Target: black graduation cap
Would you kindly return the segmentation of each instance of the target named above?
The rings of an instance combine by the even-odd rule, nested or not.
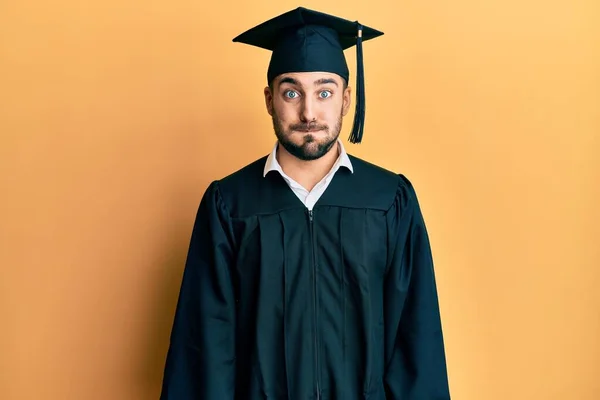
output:
[[[360,143],[364,131],[365,97],[362,42],[383,35],[383,32],[364,26],[357,21],[351,21],[309,9],[300,7],[273,18],[254,27],[234,38],[232,42],[240,42],[273,51],[266,76],[270,84],[277,75],[289,72],[312,72],[316,71],[336,73],[349,82],[349,72],[343,51],[355,45],[357,49],[357,68],[356,109],[353,126],[349,140],[353,143]]]

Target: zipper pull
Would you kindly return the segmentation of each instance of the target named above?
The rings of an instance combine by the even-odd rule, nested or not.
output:
[[[310,210],[308,212],[310,222],[314,221],[313,220],[313,212],[314,211]]]

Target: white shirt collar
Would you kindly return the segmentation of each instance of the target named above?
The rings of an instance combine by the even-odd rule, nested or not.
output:
[[[276,142],[271,152],[267,158],[264,168],[263,175],[264,178],[268,172],[273,171],[277,171],[285,177],[286,176],[277,160],[276,156],[278,147],[278,142]],[[341,167],[345,167],[353,173],[353,167],[350,159],[344,147],[342,142],[338,139],[337,143],[339,147],[339,155],[331,171],[336,171]]]

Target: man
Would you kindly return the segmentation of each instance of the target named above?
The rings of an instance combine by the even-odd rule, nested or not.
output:
[[[434,272],[427,233],[412,184],[405,178],[347,154],[338,136],[351,103],[348,68],[342,50],[356,44],[358,65],[357,108],[350,141],[359,142],[363,136],[364,94],[362,63],[362,42],[383,34],[372,28],[300,7],[261,24],[233,40],[273,51],[264,92],[267,109],[273,120],[277,143],[270,154],[225,178],[211,183],[201,201],[192,235],[165,368],[162,400],[291,399],[353,400],[358,399],[434,400],[450,399]]]

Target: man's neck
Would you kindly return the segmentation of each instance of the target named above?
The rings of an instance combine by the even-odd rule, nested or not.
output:
[[[280,144],[278,144],[277,153],[277,160],[285,174],[304,187],[306,190],[311,191],[317,183],[321,181],[329,172],[335,163],[340,153],[339,144],[336,142],[326,154],[317,160],[306,161],[299,159],[291,154]]]

